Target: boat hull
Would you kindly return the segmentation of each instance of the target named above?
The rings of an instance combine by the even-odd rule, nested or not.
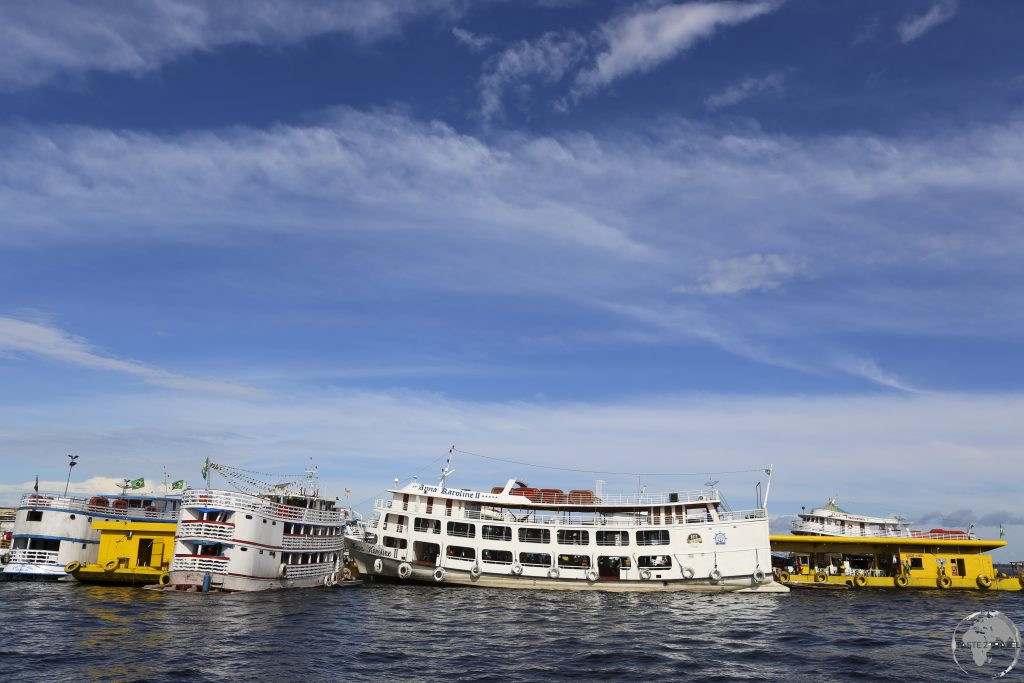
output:
[[[498,588],[546,590],[574,590],[612,592],[675,592],[684,591],[706,593],[741,592],[748,593],[787,593],[789,589],[773,580],[769,574],[762,583],[756,583],[752,576],[724,576],[718,581],[702,578],[685,579],[676,574],[670,577],[668,572],[653,575],[650,580],[596,578],[596,579],[513,575],[509,569],[504,574],[485,570],[475,574],[468,568],[446,567],[407,562],[373,553],[371,544],[348,539],[347,544],[360,576],[373,580]],[[404,565],[410,568],[407,576],[403,579],[400,568]],[[439,568],[442,579],[436,577]]]
[[[0,581],[31,581],[52,582],[72,579],[64,571],[63,566],[54,564],[45,564],[12,562],[4,566],[0,576]]]

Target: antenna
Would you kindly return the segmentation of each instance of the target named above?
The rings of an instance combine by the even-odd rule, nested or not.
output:
[[[455,449],[455,445],[452,445],[449,451],[446,466],[442,468],[440,481],[438,486],[439,490],[445,488],[448,476],[455,471],[450,467],[453,454]]]

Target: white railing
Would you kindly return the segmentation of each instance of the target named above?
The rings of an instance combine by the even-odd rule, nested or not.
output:
[[[319,510],[282,504],[261,496],[221,490],[191,489],[182,494],[182,507],[199,507],[232,510],[253,511],[266,517],[286,521],[305,523],[342,525],[345,520],[345,513],[341,510]]]
[[[235,525],[230,523],[221,523],[202,520],[181,520],[178,527],[177,538],[196,538],[222,540],[229,541],[233,538]]]
[[[618,512],[608,515],[597,512],[571,512],[539,510],[532,510],[523,515],[516,515],[506,509],[488,506],[480,510],[462,510],[453,507],[449,512],[444,505],[433,505],[429,514],[424,503],[409,502],[401,512],[407,515],[429,515],[431,519],[461,520],[466,519],[483,524],[493,523],[598,527],[676,526],[711,523],[715,521],[709,513],[695,514],[691,509],[684,519],[679,515],[651,515],[645,510],[633,512]],[[765,519],[767,515],[765,508],[747,510],[717,510],[718,521],[735,521]],[[395,510],[392,499],[376,499],[375,510],[383,516],[390,510]]]
[[[9,562],[19,562],[35,564],[58,564],[58,551],[31,550],[27,549],[15,549],[10,552]]]
[[[19,507],[43,508],[66,510],[83,513],[94,516],[118,518],[144,519],[173,521],[177,519],[178,511],[150,511],[136,507],[114,507],[113,503],[122,499],[111,497],[109,505],[89,505],[89,499],[64,496],[50,496],[32,493],[23,495],[20,500]]]
[[[229,561],[225,558],[205,556],[175,556],[172,562],[171,571],[198,571],[216,573],[226,573]]]
[[[285,535],[282,540],[282,548],[286,550],[311,551],[314,550],[338,550],[342,548],[344,544],[342,536],[319,536],[297,535]]]
[[[857,527],[850,529],[840,525],[829,525],[798,520],[792,523],[791,530],[806,535],[832,536],[846,538],[894,538],[940,540],[976,540],[976,536],[972,533],[960,532],[924,532],[902,528],[894,530],[890,529],[861,529]]]
[[[291,564],[287,565],[285,578],[299,578],[318,575],[322,575],[333,571],[334,567],[334,562],[323,563],[296,565]]]
[[[699,490],[664,493],[620,494],[594,496],[592,502],[582,502],[571,493],[557,493],[539,490],[531,499],[524,496],[513,495],[508,497],[525,505],[543,504],[591,507],[613,506],[617,507],[626,506],[640,507],[651,506],[667,506],[690,503],[719,503],[721,492],[717,489],[703,489]],[[426,504],[410,501],[406,503],[394,498],[375,500],[376,509],[391,509],[405,511],[423,512],[426,510],[416,508]],[[445,508],[449,497],[434,497],[433,508]],[[496,501],[485,499],[474,499],[467,502],[483,505],[494,505]],[[501,501],[501,505],[514,505],[505,498]]]

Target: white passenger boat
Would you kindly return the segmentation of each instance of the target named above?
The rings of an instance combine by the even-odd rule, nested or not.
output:
[[[175,543],[175,552],[167,582],[171,588],[179,590],[235,592],[336,585],[345,579],[343,531],[348,518],[347,511],[336,507],[335,501],[319,497],[316,485],[315,470],[310,470],[305,481],[273,484],[257,481],[251,472],[207,462],[207,473],[218,472],[234,484],[249,491],[233,491],[209,488],[189,489],[184,492]]]
[[[812,508],[811,512],[801,512],[791,524],[791,534],[799,535],[886,538],[924,538],[940,540],[973,540],[976,536],[968,531],[936,528],[927,531],[911,529],[909,523],[904,518],[894,515],[886,517],[860,515],[849,512],[838,506],[837,499],[833,497],[822,507]]]
[[[93,521],[114,520],[140,522],[168,522],[177,519],[179,498],[171,496],[113,494],[92,496],[87,498],[35,492],[22,496],[17,508],[9,548],[3,551],[6,561],[0,574],[0,580],[39,580],[43,581],[72,580],[65,570],[66,565],[76,562],[81,564],[96,563],[100,532],[93,528]]]
[[[391,498],[375,502],[376,519],[369,523],[363,538],[348,537],[345,541],[361,574],[372,577],[433,583],[518,588],[629,591],[713,591],[784,592],[788,589],[773,581],[767,513],[764,507],[741,511],[729,510],[717,489],[609,497],[589,490],[536,489],[514,479],[489,491],[452,488],[446,484],[447,467],[438,486],[412,482],[401,488],[390,489]]]

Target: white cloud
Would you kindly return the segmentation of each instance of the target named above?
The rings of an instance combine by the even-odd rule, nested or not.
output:
[[[594,66],[581,73],[576,80],[577,94],[587,94],[627,75],[646,72],[675,57],[701,40],[709,37],[722,27],[740,24],[778,8],[779,2],[755,2],[751,3],[731,2],[691,2],[682,4],[668,4],[652,9],[644,8],[611,21],[602,28],[603,41],[607,46],[597,57]]]
[[[531,82],[551,84],[562,80],[570,70],[576,67],[585,55],[586,41],[582,36],[574,33],[561,34],[550,32],[533,41],[522,41],[508,48],[490,62],[480,80],[481,117],[487,121],[503,112],[503,101],[509,89],[518,89],[520,95],[529,90]]]
[[[141,3],[100,0],[84,3],[67,0],[55,0],[47,2],[3,3],[0,7],[0,43],[6,47],[0,55],[0,90],[31,86],[61,75],[74,75],[93,70],[142,74],[189,53],[215,49],[228,44],[247,43],[265,45],[281,45],[332,32],[342,32],[363,40],[396,32],[406,20],[425,13],[454,11],[458,4],[449,0],[376,0],[370,3],[342,0],[327,2],[316,0],[263,0],[257,3],[205,2],[198,0],[163,0]]]
[[[951,19],[957,14],[959,7],[957,0],[941,0],[931,6],[924,14],[907,18],[896,28],[903,43],[908,43],[919,38],[938,25]]]
[[[715,110],[737,104],[745,100],[764,93],[769,93],[779,96],[784,91],[785,74],[778,72],[760,78],[747,78],[730,86],[723,91],[709,96],[705,101],[706,109]]]
[[[465,29],[458,27],[453,27],[452,34],[459,43],[467,47],[473,52],[481,52],[495,41],[494,36],[481,35],[475,34]]]
[[[217,380],[190,377],[145,365],[139,362],[119,359],[102,353],[95,349],[86,341],[50,325],[8,317],[0,316],[0,356],[19,358],[28,356],[72,366],[125,374],[137,377],[150,384],[187,392],[207,393],[226,396],[257,398],[265,396],[264,392],[238,384]]]
[[[687,285],[674,288],[677,293],[699,292],[712,295],[735,294],[752,291],[777,289],[783,281],[798,273],[800,269],[787,259],[776,254],[752,254],[745,257],[711,261],[709,270],[695,287]]]
[[[835,360],[835,368],[847,373],[887,387],[904,391],[918,393],[924,393],[921,389],[914,387],[878,366],[877,362],[873,359],[846,353],[838,355]]]

